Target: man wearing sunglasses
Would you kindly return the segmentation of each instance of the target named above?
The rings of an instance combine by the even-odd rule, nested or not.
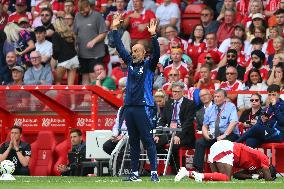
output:
[[[276,142],[283,142],[284,140],[284,102],[283,100],[279,98],[280,94],[280,86],[278,85],[272,84],[267,88],[269,105],[262,111],[261,119],[258,119],[258,122],[246,132],[236,141],[241,143],[245,141],[246,141],[246,145],[255,148],[264,143]]]
[[[16,12],[12,11],[14,13],[11,13],[8,19],[8,22],[11,22],[18,23],[19,19],[22,19],[20,18],[24,17],[28,19],[30,24],[31,24],[33,19],[32,20],[32,15],[31,13],[27,11],[27,3],[29,3],[25,0],[16,0],[16,3],[14,0],[15,6],[15,11]],[[11,5],[13,1],[10,1],[10,3]]]

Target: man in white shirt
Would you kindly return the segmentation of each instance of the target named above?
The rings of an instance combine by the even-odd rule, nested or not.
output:
[[[36,41],[35,45],[36,47],[36,51],[39,51],[41,55],[42,61],[44,63],[49,63],[50,59],[52,55],[53,50],[52,49],[52,43],[48,41],[45,38],[46,34],[46,30],[43,26],[39,26],[35,28]]]
[[[156,16],[159,21],[161,36],[165,36],[165,31],[166,27],[170,25],[175,26],[180,30],[180,12],[179,8],[177,4],[170,2],[173,0],[164,0],[164,3],[157,8],[156,12]]]

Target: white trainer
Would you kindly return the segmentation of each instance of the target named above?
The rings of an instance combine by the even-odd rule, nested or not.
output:
[[[202,173],[198,173],[198,172],[193,171],[192,170],[191,175],[195,180],[197,182],[202,182],[204,178],[204,175]]]
[[[185,167],[181,167],[179,170],[178,174],[175,176],[175,182],[178,182],[186,176],[188,175],[188,172]]]

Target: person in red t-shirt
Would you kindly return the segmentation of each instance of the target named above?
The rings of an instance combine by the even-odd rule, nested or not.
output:
[[[19,19],[23,17],[29,18],[28,19],[30,24],[32,24],[33,18],[32,20],[32,15],[31,13],[26,11],[27,9],[27,1],[25,0],[16,0],[16,7],[15,5],[16,11],[14,13],[10,14],[9,19],[8,17],[8,22],[11,22],[18,23]]]
[[[132,40],[132,44],[136,44],[138,40],[143,40],[147,42],[148,45],[151,37],[148,31],[147,32],[147,27],[151,21],[155,21],[156,19],[155,15],[151,10],[147,10],[143,8],[143,0],[133,0],[133,2],[134,10],[129,12],[126,16],[126,18],[124,22],[124,26],[129,29],[128,30],[130,34]]]
[[[105,22],[107,27],[109,28],[112,22],[113,16],[116,14],[121,14],[123,18],[125,17],[126,13],[125,8],[127,4],[126,4],[125,0],[116,0],[115,4],[116,6],[116,11],[111,11],[107,16]]]
[[[253,173],[260,172],[263,174],[263,178],[267,181],[271,181],[275,179],[276,175],[274,171],[274,167],[269,165],[269,161],[268,157],[259,150],[253,149],[240,143],[234,143],[230,141],[226,140],[221,140],[216,142],[212,145],[210,149],[210,153],[208,159],[212,173],[198,173],[194,171],[187,171],[185,167],[181,168],[175,178],[175,181],[179,181],[186,176],[190,178],[194,178],[196,182],[209,181],[230,181],[233,173],[233,168],[239,168],[247,171],[242,173],[241,179],[258,179],[261,177]]]

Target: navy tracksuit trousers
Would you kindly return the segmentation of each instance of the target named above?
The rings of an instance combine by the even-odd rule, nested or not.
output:
[[[148,157],[151,165],[151,171],[157,171],[157,155],[156,146],[153,139],[153,133],[152,135],[151,131],[153,128],[150,116],[148,111],[150,107],[146,106],[125,106],[124,114],[127,128],[128,130],[130,147],[131,165],[132,172],[134,172],[138,171],[139,160],[140,154],[140,139],[142,142],[145,149],[146,147]]]

